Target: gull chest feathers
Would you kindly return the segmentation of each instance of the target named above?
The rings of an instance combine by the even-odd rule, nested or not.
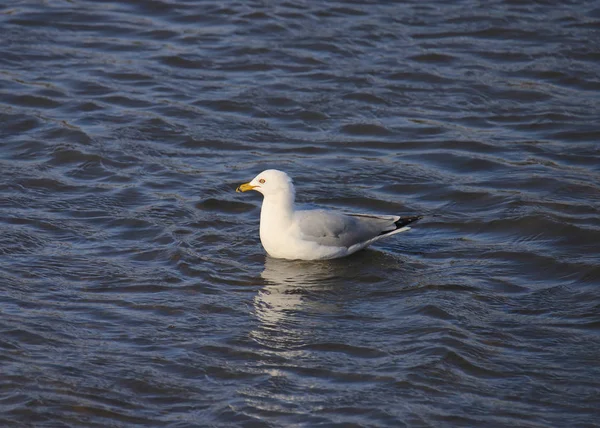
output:
[[[274,170],[265,170],[248,183],[240,185],[236,191],[241,192],[253,190],[263,193],[264,199],[261,210],[260,225],[260,237],[263,247],[270,256],[277,258],[310,260],[329,259],[342,257],[353,253],[384,237],[409,230],[408,224],[418,221],[422,216],[405,217],[363,214],[344,214],[323,210],[307,210],[297,211],[294,206],[295,190],[291,179],[285,172]]]
[[[279,194],[265,195],[261,209],[260,220],[260,237],[261,243],[266,252],[270,255],[277,258],[286,258],[287,239],[296,234],[293,227],[294,204],[292,192],[292,199],[289,194],[277,193]]]

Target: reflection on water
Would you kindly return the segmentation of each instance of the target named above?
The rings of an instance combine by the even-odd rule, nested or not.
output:
[[[219,2],[210,0],[60,1],[20,0],[0,3],[0,385],[0,426],[339,426],[590,426],[600,419],[598,397],[600,386],[600,267],[600,178],[598,2],[440,1]],[[413,230],[346,259],[311,263],[265,259],[257,237],[259,196],[238,198],[234,187],[265,168],[284,168],[299,184],[299,202],[355,212],[427,215]]]
[[[344,274],[344,268],[340,263],[322,262],[292,261],[276,259],[267,256],[265,260],[265,270],[260,274],[267,284],[263,289],[259,291],[254,301],[257,315],[263,324],[274,326],[286,320],[290,320],[296,314],[307,306],[314,310],[317,303],[311,300],[311,296],[332,286],[339,286],[339,278]]]
[[[388,355],[389,340],[383,335],[372,334],[373,328],[387,326],[378,312],[388,296],[398,296],[410,290],[414,281],[415,262],[407,263],[403,259],[374,250],[366,250],[347,258],[314,262],[281,260],[266,256],[261,277],[265,283],[253,298],[254,314],[258,322],[250,335],[260,354],[257,371],[269,379],[250,388],[244,388],[239,391],[250,407],[272,412],[295,413],[301,407],[340,395],[336,383],[344,384],[343,390],[352,395],[368,388],[389,383],[394,377],[380,375],[368,364],[363,366],[363,361],[385,361]],[[315,415],[314,423],[327,421],[326,417]]]
[[[253,337],[261,343],[277,348],[287,349],[291,346],[303,346],[307,337],[311,336],[317,323],[326,323],[329,316],[348,314],[350,304],[364,296],[377,291],[384,292],[387,287],[402,292],[413,280],[408,267],[404,265],[402,259],[371,249],[347,258],[321,261],[282,260],[266,256],[262,278],[266,283],[254,298],[254,311],[261,324],[259,329],[253,332]]]
[[[264,270],[260,275],[269,283],[275,285],[302,286],[309,286],[322,284],[328,282],[337,275],[343,275],[346,271],[353,266],[351,259],[328,260],[315,262],[316,261],[288,260],[278,259],[266,256]]]
[[[286,350],[294,349],[304,345],[311,331],[311,326],[315,321],[314,314],[333,312],[337,310],[335,303],[327,303],[325,299],[327,293],[340,286],[339,277],[343,272],[343,267],[338,263],[333,263],[326,261],[314,263],[303,261],[292,261],[276,259],[267,256],[265,260],[265,269],[260,275],[266,282],[265,286],[259,291],[254,299],[255,314],[260,321],[260,328],[252,332],[252,336],[256,341],[273,349]]]

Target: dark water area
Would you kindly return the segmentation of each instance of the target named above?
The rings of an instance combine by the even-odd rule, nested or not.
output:
[[[25,0],[0,4],[0,427],[192,427],[368,426],[375,427],[600,427],[600,4],[596,1],[416,1],[400,2],[139,0],[135,1]],[[235,194],[235,187],[268,167],[284,170],[295,179],[299,203],[351,212],[426,216],[408,233],[398,234],[346,259],[318,262],[285,261],[266,257],[258,237],[260,194]]]

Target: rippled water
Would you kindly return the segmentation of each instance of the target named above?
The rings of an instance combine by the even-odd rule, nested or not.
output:
[[[463,426],[576,427],[598,426],[600,405],[600,7],[596,1],[390,2],[228,2],[172,0],[101,1],[21,0],[0,5],[0,425],[5,426],[412,426]],[[292,262],[266,258],[258,240],[259,195],[233,193],[236,185],[273,166],[294,176],[301,203],[356,212],[427,216],[409,233],[395,236],[349,258],[325,262]]]

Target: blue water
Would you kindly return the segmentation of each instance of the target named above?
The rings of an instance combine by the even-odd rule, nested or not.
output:
[[[551,2],[494,1],[490,2],[228,2],[172,0],[102,1],[21,1],[0,6],[0,423],[8,427],[235,426],[600,427],[600,81],[600,8],[595,1]],[[351,212],[426,216],[412,229],[345,259],[322,262],[283,261],[266,257],[258,237],[260,194],[235,194],[235,187],[267,168],[279,168],[294,177],[299,203]]]

